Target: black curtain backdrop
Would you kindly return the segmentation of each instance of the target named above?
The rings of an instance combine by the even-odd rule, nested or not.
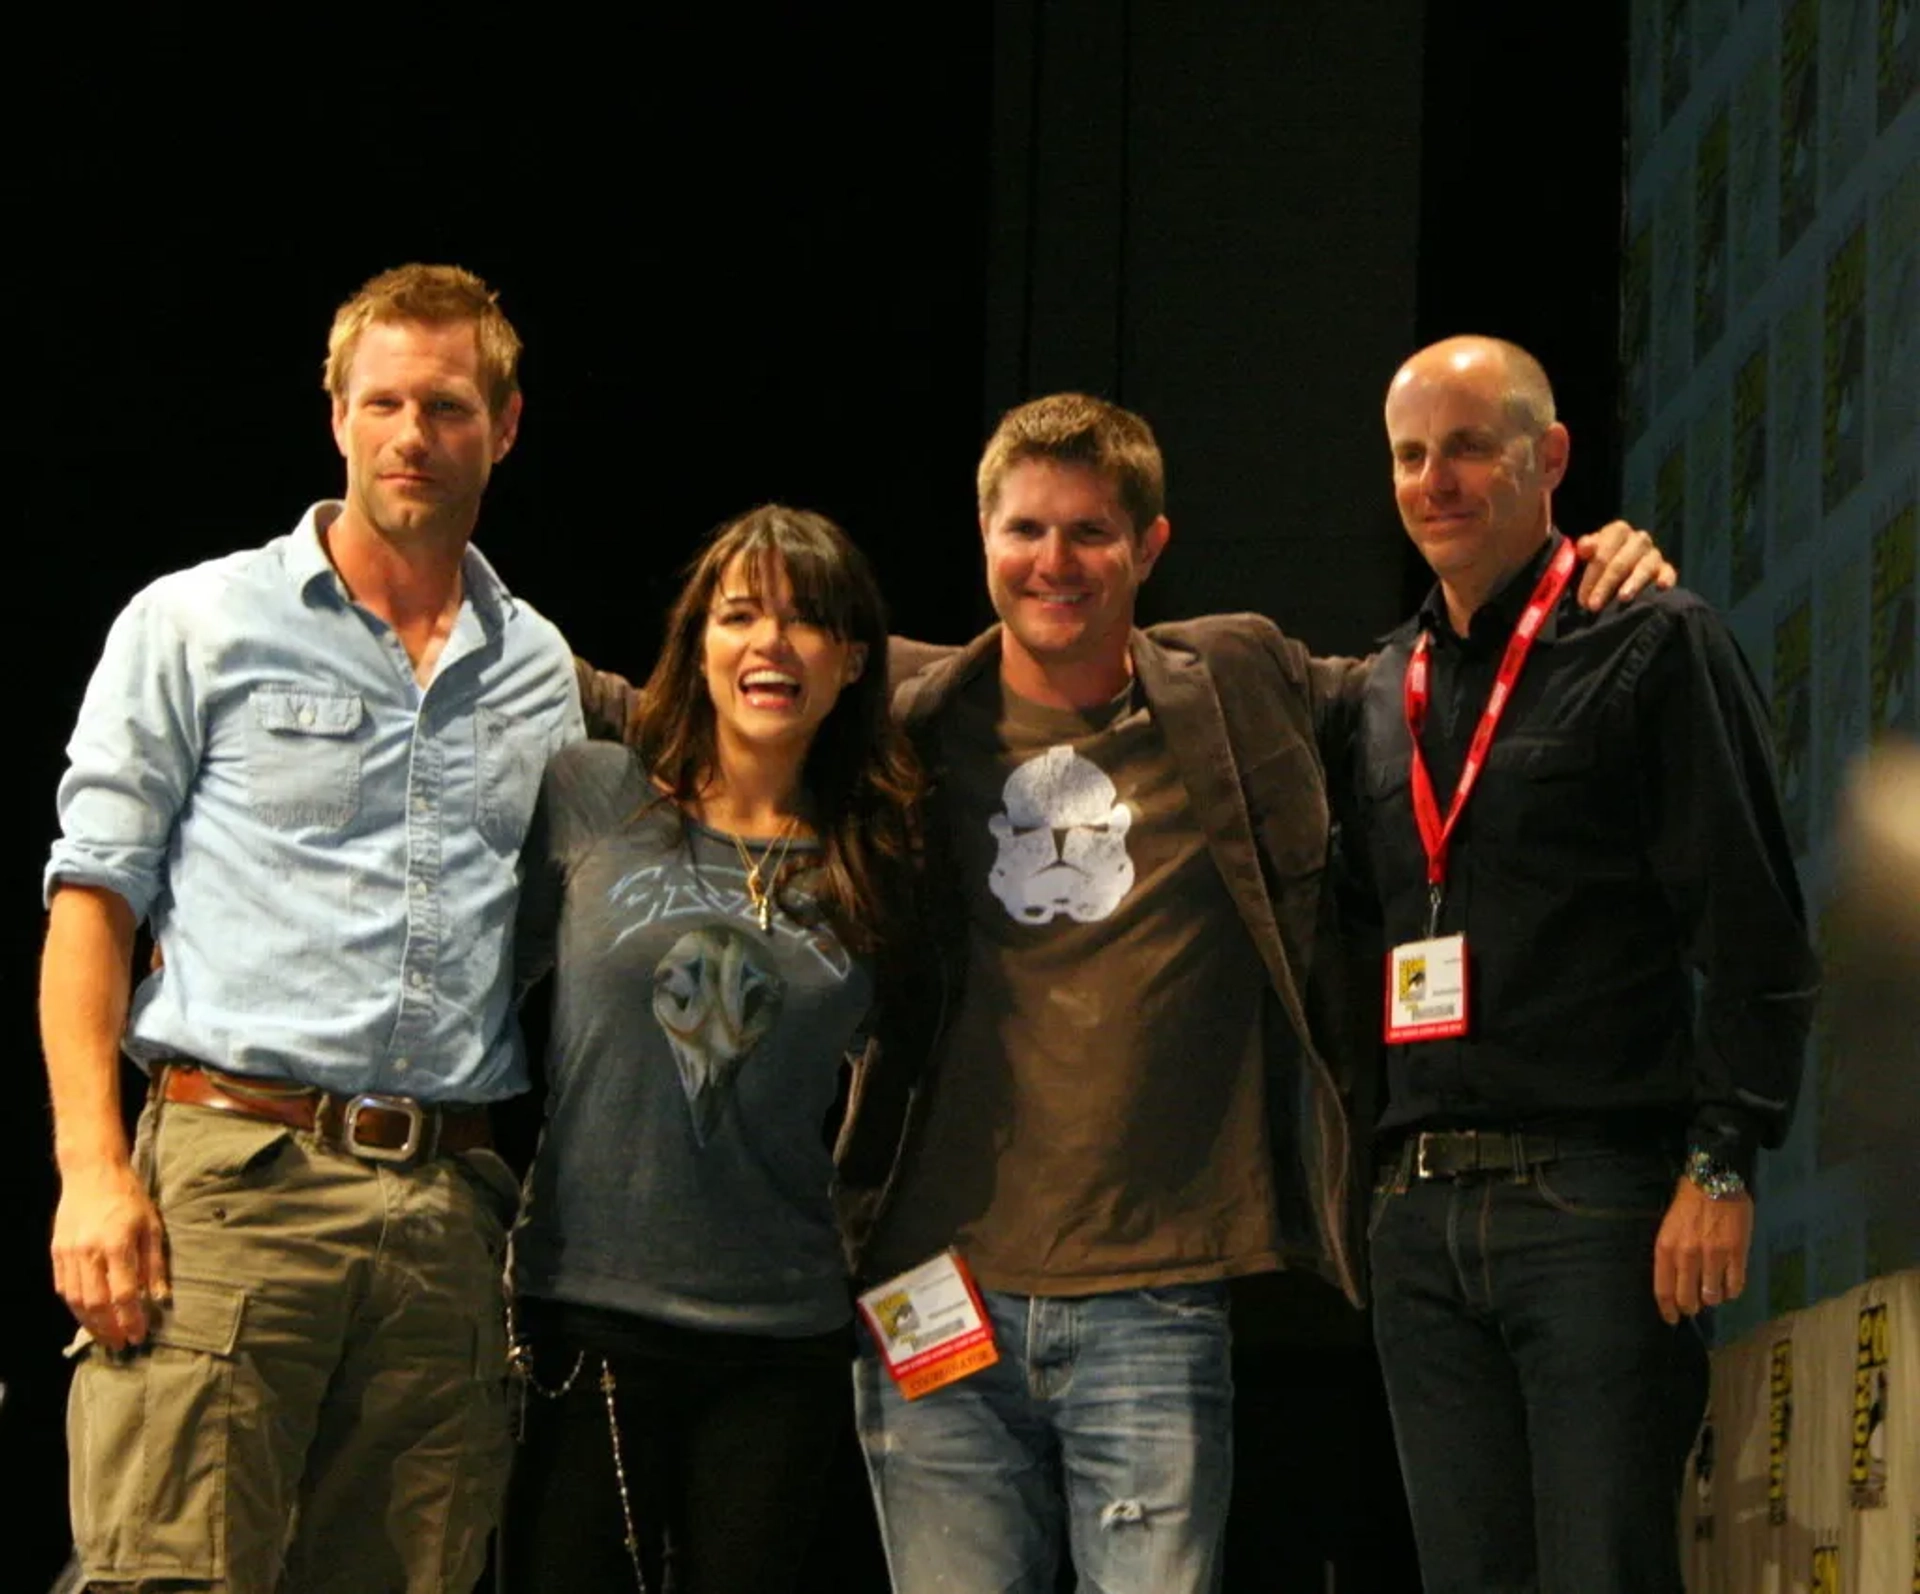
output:
[[[872,552],[902,630],[958,640],[983,621],[970,478],[990,417],[982,404],[996,6],[984,3],[888,12],[793,4],[587,23],[554,8],[509,14],[288,11],[222,20],[184,8],[43,15],[17,38],[3,116],[11,162],[8,337],[18,372],[7,439],[16,576],[17,842],[3,870],[14,1109],[4,1117],[8,1209],[0,1448],[12,1483],[0,1586],[42,1589],[64,1556],[64,1311],[50,1293],[45,1249],[55,1190],[32,1003],[42,916],[37,903],[65,737],[108,622],[133,590],[158,573],[276,535],[340,482],[318,375],[331,308],[369,274],[408,259],[457,259],[494,282],[527,342],[523,437],[493,481],[479,540],[507,579],[599,663],[644,674],[680,562],[704,530],[749,504],[777,498],[829,512]],[[1355,83],[1353,139],[1365,140],[1371,95],[1424,96],[1419,336],[1482,328],[1529,342],[1556,376],[1577,441],[1567,523],[1604,519],[1618,496],[1612,413],[1622,4],[1560,8],[1550,27],[1519,4],[1428,0],[1424,81]],[[1296,1317],[1282,1294],[1248,1303],[1231,1588],[1317,1587],[1327,1558],[1344,1564],[1339,1590],[1411,1588],[1384,1421],[1357,1323]],[[855,1459],[848,1453],[808,1586],[854,1594],[885,1587]]]

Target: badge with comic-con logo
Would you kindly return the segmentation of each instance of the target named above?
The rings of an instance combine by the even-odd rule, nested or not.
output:
[[[1465,937],[1458,934],[1397,946],[1388,954],[1387,973],[1385,1039],[1390,1045],[1463,1036],[1468,1026],[1467,958]]]
[[[889,1372],[906,1399],[915,1399],[998,1361],[990,1323],[971,1276],[959,1254],[950,1249],[858,1296],[857,1305]]]

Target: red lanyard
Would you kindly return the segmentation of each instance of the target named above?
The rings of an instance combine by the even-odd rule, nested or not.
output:
[[[1411,789],[1415,819],[1428,861],[1428,879],[1432,912],[1428,935],[1435,934],[1451,836],[1484,763],[1486,752],[1542,623],[1563,595],[1577,561],[1573,543],[1564,540],[1535,588],[1512,633],[1487,702],[1472,739],[1443,823],[1419,740],[1429,702],[1429,633],[1422,632],[1410,658],[1404,682],[1404,709],[1411,742]]]

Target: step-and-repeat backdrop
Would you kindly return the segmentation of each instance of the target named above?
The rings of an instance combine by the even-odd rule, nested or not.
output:
[[[1631,16],[1628,194],[1622,333],[1626,513],[1678,551],[1683,580],[1727,614],[1771,706],[1785,803],[1820,944],[1845,975],[1848,907],[1835,904],[1849,856],[1836,840],[1849,786],[1868,743],[1920,734],[1915,639],[1917,485],[1920,454],[1920,0],[1633,0]],[[1920,1160],[1913,1109],[1920,1045],[1904,1022],[1850,1045],[1846,999],[1831,987],[1812,1043],[1796,1124],[1785,1148],[1762,1159],[1759,1232],[1748,1296],[1719,1312],[1712,1419],[1690,1474],[1685,1532],[1693,1594],[1920,1590],[1920,1272]]]
[[[1920,1426],[1920,1271],[1908,1270],[1855,1288],[1807,1310],[1790,1313],[1717,1352],[1709,1417],[1691,1465],[1682,1506],[1682,1541],[1690,1594],[1895,1594],[1920,1585]]]
[[[1683,580],[1726,613],[1772,706],[1785,805],[1820,941],[1832,941],[1836,821],[1851,764],[1870,739],[1920,732],[1915,651],[1916,486],[1920,457],[1920,0],[1635,0],[1632,10],[1628,214],[1623,326],[1627,513],[1678,550]],[[1910,1091],[1905,1058],[1847,1055],[1821,1020],[1789,1144],[1765,1159],[1754,1289],[1718,1325],[1723,1340],[1920,1258],[1888,1197],[1916,1201],[1912,1182],[1883,1195],[1859,1169],[1875,1115],[1859,1108],[1890,1083]]]

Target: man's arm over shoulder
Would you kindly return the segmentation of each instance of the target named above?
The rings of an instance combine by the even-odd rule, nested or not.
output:
[[[1337,657],[1316,657],[1309,659],[1309,675],[1317,739],[1338,810],[1346,808],[1356,743],[1358,738],[1366,689],[1378,654],[1363,658]]]
[[[597,669],[585,659],[575,656],[573,662],[587,738],[597,740],[626,741],[637,726],[640,691],[622,675]]]
[[[1238,612],[1153,627],[1153,638],[1188,647],[1202,656],[1228,691],[1267,690],[1302,702],[1310,715],[1311,735],[1331,780],[1344,780],[1350,743],[1357,729],[1360,707],[1373,658],[1316,657],[1264,615]]]
[[[1779,796],[1767,717],[1748,667],[1729,631],[1713,612],[1687,595],[1656,600],[1672,607],[1669,632],[1636,687],[1651,865],[1686,934],[1689,959],[1704,977],[1696,1037],[1694,1141],[1750,1176],[1757,1148],[1783,1142],[1795,1101],[1819,978]]]
[[[904,682],[932,665],[951,657],[961,650],[957,646],[927,643],[896,635],[888,637],[887,676],[889,692],[895,690]]]

